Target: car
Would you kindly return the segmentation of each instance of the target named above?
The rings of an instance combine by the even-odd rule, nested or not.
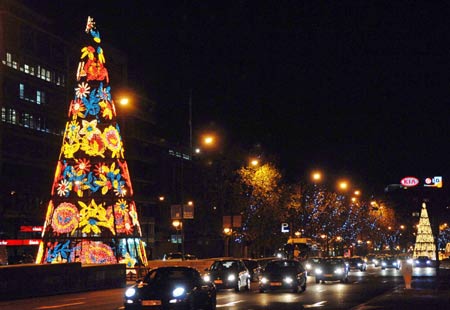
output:
[[[250,290],[251,281],[250,277],[250,273],[244,263],[241,259],[217,259],[219,260],[214,260],[210,267],[205,270],[204,280],[208,282],[213,282],[217,289],[228,289],[233,288],[237,292],[244,290]]]
[[[306,260],[303,264],[307,272],[307,275],[314,275],[314,269],[315,269],[317,264],[320,262],[321,258],[319,257],[311,257],[307,259]]]
[[[357,256],[353,256],[355,257],[352,257],[347,260],[348,264],[349,270],[354,270],[354,269],[362,271],[366,271],[367,269],[367,264],[365,260],[361,257]]]
[[[381,254],[380,255],[376,255],[372,260],[374,264],[374,267],[380,267],[381,265],[381,261],[382,261],[384,257],[386,257],[385,255]]]
[[[296,293],[300,291],[304,292],[306,289],[307,276],[306,271],[300,262],[296,260],[281,259],[272,261],[267,264],[262,273],[259,283],[259,291],[262,293],[271,290],[287,289]]]
[[[251,281],[255,282],[259,281],[259,277],[261,272],[262,267],[259,265],[258,261],[253,259],[249,259],[245,258],[246,259],[242,259],[242,260],[249,271],[250,275]]]
[[[339,281],[343,283],[348,282],[348,267],[343,259],[339,258],[324,258],[316,265],[315,272],[315,282],[318,283],[328,281]]]
[[[145,309],[149,308],[154,309],[170,310],[175,309],[203,309],[212,310],[216,309],[216,287],[211,283],[206,283],[196,269],[189,267],[158,267],[149,271],[143,279],[139,279],[136,284],[126,289],[124,297],[124,307],[126,310],[137,309]]]
[[[425,256],[418,256],[417,258],[413,260],[413,266],[416,267],[431,267],[433,266],[433,262],[432,261],[429,257]]]
[[[174,253],[170,253],[166,254],[163,256],[163,260],[181,261],[184,260],[195,260],[198,258],[194,255],[185,253],[186,254],[184,254],[180,252],[176,252]]]
[[[381,261],[380,266],[381,264],[381,269],[384,270],[388,268],[394,268],[398,270],[401,268],[401,260],[393,256],[386,256],[382,258]]]

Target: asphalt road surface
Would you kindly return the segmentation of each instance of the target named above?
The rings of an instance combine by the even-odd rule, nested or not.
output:
[[[354,271],[350,272],[349,282],[344,284],[337,282],[331,282],[316,284],[313,276],[308,277],[307,288],[304,293],[293,293],[286,291],[259,293],[258,284],[253,281],[251,291],[237,293],[232,290],[222,290],[217,293],[217,309],[224,310],[272,310],[327,309],[351,309],[366,302],[403,284],[403,279],[400,272],[394,269],[381,270],[370,266],[366,272]],[[0,302],[0,310],[18,310],[76,309],[81,310],[105,309],[112,310],[123,309],[123,298],[124,288],[80,293],[26,299]]]

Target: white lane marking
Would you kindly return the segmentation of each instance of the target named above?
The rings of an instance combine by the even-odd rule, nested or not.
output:
[[[310,308],[321,307],[326,306],[324,305],[328,302],[326,301],[321,301],[316,303],[308,305],[303,305],[304,308]]]
[[[233,306],[238,303],[243,302],[243,300],[240,300],[236,301],[225,304],[216,305],[217,308],[226,307]]]
[[[79,302],[77,303],[63,304],[52,306],[45,306],[34,308],[35,309],[54,309],[66,307],[78,305],[85,304],[85,302]]]

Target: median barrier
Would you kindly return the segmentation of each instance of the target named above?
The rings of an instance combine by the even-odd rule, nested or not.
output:
[[[61,264],[47,264],[41,265],[31,264],[0,266],[0,300],[8,300],[33,297],[53,295],[83,291],[105,289],[122,287],[126,287],[126,268],[125,264],[96,265],[88,265],[82,266],[81,263],[63,263]]]

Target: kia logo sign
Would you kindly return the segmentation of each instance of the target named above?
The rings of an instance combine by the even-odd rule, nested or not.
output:
[[[408,187],[413,187],[418,185],[420,180],[414,177],[404,177],[400,182],[403,186]]]

